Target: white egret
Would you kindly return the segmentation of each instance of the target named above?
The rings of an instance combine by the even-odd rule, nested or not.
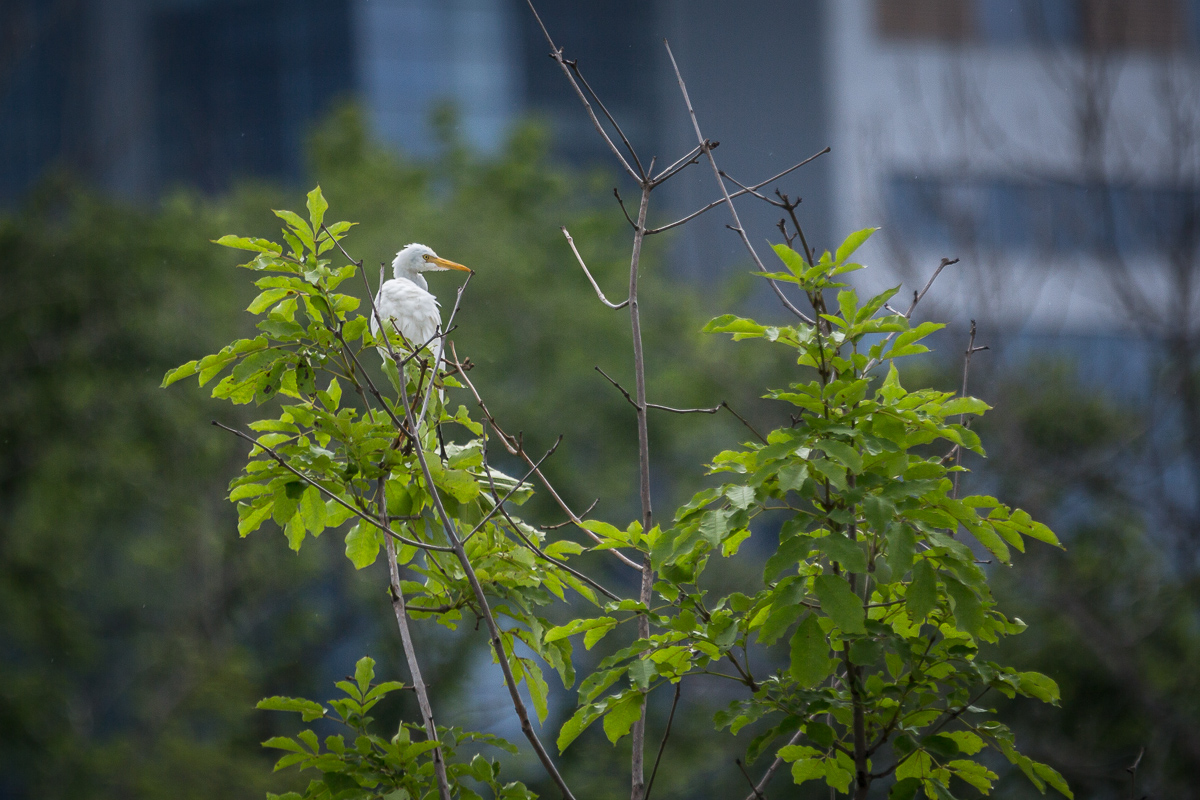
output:
[[[399,250],[392,264],[394,278],[383,283],[375,299],[375,305],[384,324],[389,332],[399,331],[414,349],[430,342],[440,330],[441,319],[438,301],[428,289],[428,285],[421,272],[455,270],[471,272],[470,268],[458,263],[441,258],[427,245],[412,243]],[[370,323],[372,334],[379,335],[379,320],[372,316]],[[440,354],[440,347],[434,346],[434,352]]]
[[[373,335],[379,336],[379,318],[389,333],[399,332],[414,350],[428,344],[432,347],[434,374],[439,369],[443,347],[442,339],[433,340],[441,331],[441,318],[438,300],[429,290],[422,272],[453,270],[472,272],[467,266],[439,257],[429,246],[412,242],[400,250],[392,263],[394,278],[383,283],[375,299],[375,304],[379,317],[371,316],[370,325]],[[431,386],[424,400],[418,420],[423,419],[432,390]]]

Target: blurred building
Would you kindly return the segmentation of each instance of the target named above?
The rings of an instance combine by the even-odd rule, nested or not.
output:
[[[0,204],[12,205],[50,168],[64,165],[117,195],[149,198],[178,183],[216,192],[242,176],[298,180],[303,172],[303,136],[310,125],[339,100],[356,98],[366,106],[379,138],[411,153],[426,154],[434,146],[431,111],[446,100],[457,106],[465,140],[484,151],[496,149],[512,120],[532,112],[555,126],[560,153],[578,163],[604,160],[606,152],[548,54],[549,48],[523,0],[5,0],[0,12]],[[676,149],[692,146],[691,134],[660,40],[669,35],[699,97],[704,98],[712,139],[738,132],[756,154],[740,161],[770,169],[792,153],[775,152],[800,117],[789,96],[810,106],[821,98],[823,82],[817,78],[821,4],[763,3],[761,16],[743,14],[726,2],[608,0],[602,3],[544,3],[541,12],[554,37],[582,67],[632,140],[662,166]],[[770,81],[758,80],[763,58],[788,52],[798,36],[812,41],[789,55],[785,72]],[[819,147],[822,115],[809,109],[801,150]],[[706,183],[705,201],[716,188]]]
[[[1191,263],[1200,205],[1200,0],[759,0],[750,12],[730,0],[583,0],[540,4],[545,24],[608,105],[642,155],[666,164],[696,143],[660,39],[670,39],[707,138],[723,142],[717,154],[722,167],[743,182],[758,181],[830,144],[833,153],[781,182],[783,190],[806,199],[799,213],[822,249],[857,227],[885,226],[863,257],[889,267],[867,275],[867,283],[921,282],[942,256],[960,257],[941,296],[973,299],[948,311],[1022,326],[1091,328],[1122,287],[1137,287],[1133,303],[1152,304],[1180,294],[1181,259]],[[554,127],[559,154],[577,164],[613,163],[558,69],[523,0],[5,0],[0,8],[0,206],[12,206],[47,170],[62,164],[121,197],[152,198],[176,184],[218,192],[239,177],[261,177],[299,183],[304,176],[304,133],[340,99],[361,101],[380,140],[413,154],[429,154],[437,144],[430,116],[442,102],[455,104],[465,140],[486,153],[499,147],[512,120],[532,112]],[[715,209],[673,241],[679,274],[706,282],[745,258],[724,209]],[[699,208],[719,195],[710,170],[699,164],[662,190],[657,219]],[[744,198],[739,207],[755,243],[776,236],[777,209]]]
[[[839,228],[851,229],[885,221],[886,231],[867,253],[874,263],[894,265],[876,277],[876,286],[898,281],[919,285],[944,256],[959,257],[939,295],[955,299],[957,315],[1056,332],[1094,330],[1115,323],[1128,330],[1138,315],[1182,314],[1197,299],[1194,281],[1200,218],[1200,4],[1191,0],[908,0],[847,0],[830,6],[833,53],[836,212]]]

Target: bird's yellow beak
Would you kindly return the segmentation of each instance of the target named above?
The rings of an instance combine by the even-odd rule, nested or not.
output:
[[[473,270],[466,266],[452,261],[435,256],[426,255],[424,258],[427,262],[435,264],[444,268],[456,270],[460,271],[473,272]]]

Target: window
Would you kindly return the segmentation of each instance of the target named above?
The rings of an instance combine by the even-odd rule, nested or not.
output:
[[[996,178],[954,178],[934,176],[895,176],[888,181],[886,192],[889,227],[910,244],[933,247],[966,247],[997,251],[1055,254],[1116,254],[1127,255],[1178,252],[1191,253],[1200,239],[1200,192],[1196,188],[1152,186],[1084,184],[1056,180],[1022,182]]]

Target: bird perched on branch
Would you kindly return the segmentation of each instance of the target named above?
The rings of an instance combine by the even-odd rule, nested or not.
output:
[[[438,257],[430,247],[413,242],[398,252],[392,264],[394,278],[383,283],[375,299],[375,305],[387,330],[394,333],[397,329],[414,349],[430,343],[442,326],[439,305],[435,296],[429,292],[427,282],[421,273],[431,271],[457,270],[472,272],[467,266]],[[372,334],[379,335],[379,320],[372,315],[370,322]],[[440,357],[441,348],[440,341],[434,344],[435,364]]]

